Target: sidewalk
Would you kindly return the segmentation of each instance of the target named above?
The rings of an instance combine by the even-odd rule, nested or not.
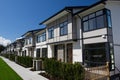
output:
[[[30,71],[29,68],[25,68],[17,64],[16,63],[9,60],[5,58],[0,56],[14,71],[24,80],[49,80],[40,75],[37,74],[41,72],[39,71]]]

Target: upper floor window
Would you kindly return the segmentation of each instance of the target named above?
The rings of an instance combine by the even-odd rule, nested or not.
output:
[[[42,34],[42,42],[46,41],[46,32],[45,32],[43,33]]]
[[[32,37],[28,37],[30,38],[26,38],[25,41],[25,45],[32,44]]]
[[[60,23],[60,36],[65,35],[69,34],[68,33],[68,22],[67,21],[63,21],[65,22]]]
[[[108,10],[106,9],[102,9],[104,10],[100,10],[96,12],[95,12],[84,17],[83,18],[82,22],[83,20],[83,31],[89,31],[101,28],[110,26],[111,24],[111,19],[109,14],[108,16]],[[108,24],[109,25],[106,24],[107,22]],[[107,15],[107,19],[106,17]],[[109,11],[109,13],[110,13],[110,12]]]
[[[42,39],[41,35],[38,35],[37,38],[37,43],[41,42],[41,37]]]
[[[54,37],[54,28],[52,27],[48,29],[48,37],[49,39]]]
[[[31,43],[32,45],[32,37],[31,37],[28,39],[30,45]]]

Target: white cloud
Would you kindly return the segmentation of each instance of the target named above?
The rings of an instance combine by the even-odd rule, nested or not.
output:
[[[5,37],[0,36],[0,44],[4,45],[5,46],[6,46],[12,42],[8,39],[3,38]]]

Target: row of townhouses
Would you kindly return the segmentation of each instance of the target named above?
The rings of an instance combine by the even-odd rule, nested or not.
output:
[[[72,63],[79,62],[85,66],[87,67],[91,67],[91,66],[104,64],[109,61],[109,66],[110,74],[113,75],[116,68],[120,70],[120,58],[119,60],[120,54],[120,35],[119,37],[120,31],[120,1],[118,0],[102,0],[90,6],[72,6],[66,7],[61,10],[47,19],[40,23],[40,25],[45,25],[46,27],[41,29],[33,30],[29,31],[22,35],[23,38],[17,40],[13,43],[9,45],[8,44],[7,50],[8,52],[13,51],[16,55],[23,56],[40,57],[46,57],[50,58],[53,57],[57,60],[64,62]]]

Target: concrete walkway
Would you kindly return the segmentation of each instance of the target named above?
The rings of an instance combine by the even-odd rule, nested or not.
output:
[[[49,80],[40,75],[37,74],[41,72],[39,71],[32,71],[28,70],[31,68],[25,68],[19,65],[14,62],[10,61],[10,60],[0,56],[14,71],[24,80]]]

